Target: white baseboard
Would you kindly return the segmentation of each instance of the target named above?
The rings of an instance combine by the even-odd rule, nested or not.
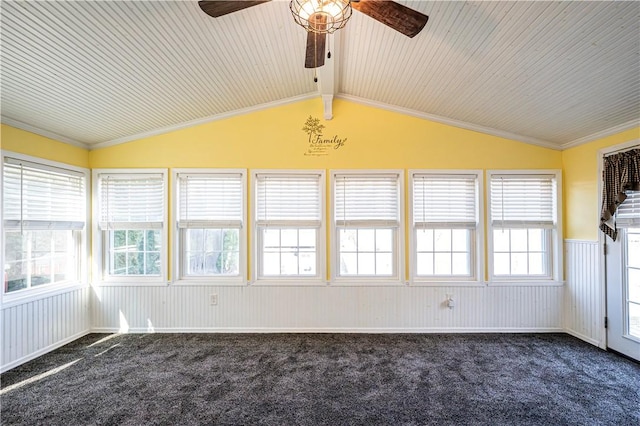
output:
[[[90,331],[94,333],[126,333],[133,334],[156,333],[236,333],[240,334],[259,333],[317,333],[392,334],[431,334],[444,333],[453,334],[486,333],[563,333],[565,330],[561,328],[284,328],[271,327],[261,328],[242,327],[204,328],[131,328],[125,331],[118,328],[112,328],[105,327],[101,328],[95,328]]]
[[[91,333],[91,330],[86,330],[68,337],[53,344],[46,347],[42,348],[23,357],[19,358],[1,366],[0,367],[0,373],[3,373],[9,370],[52,351],[61,347]]]
[[[600,341],[596,339],[586,336],[573,330],[567,329],[565,329],[564,332],[579,339],[598,347],[602,347],[600,345]]]

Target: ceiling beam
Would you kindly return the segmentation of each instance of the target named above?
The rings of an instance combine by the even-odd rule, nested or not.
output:
[[[327,37],[327,54],[329,51],[332,57],[326,58],[324,66],[316,69],[318,81],[317,86],[323,102],[323,115],[325,120],[330,120],[333,118],[332,103],[337,92],[338,82],[338,68],[340,37],[340,30]]]

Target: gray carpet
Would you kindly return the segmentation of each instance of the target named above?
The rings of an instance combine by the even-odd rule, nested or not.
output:
[[[466,425],[640,425],[640,365],[563,334],[391,335],[345,334],[177,334],[117,335],[92,334],[1,375],[2,425],[179,425],[202,424],[231,425]]]

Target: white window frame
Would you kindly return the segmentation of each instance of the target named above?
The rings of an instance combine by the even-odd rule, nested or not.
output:
[[[6,293],[4,285],[5,245],[4,208],[0,205],[0,222],[2,229],[0,249],[0,257],[3,267],[3,287],[0,291],[0,301],[4,307],[8,307],[45,297],[66,292],[72,289],[86,286],[88,282],[88,269],[87,260],[89,256],[88,242],[90,237],[90,218],[89,197],[90,173],[89,169],[18,153],[2,150],[0,162],[0,176],[4,176],[4,168],[5,158],[11,158],[51,168],[67,170],[81,174],[84,181],[83,190],[84,228],[74,232],[73,240],[75,245],[74,250],[77,254],[77,268],[74,279],[18,290],[14,292]],[[0,198],[4,204],[4,185],[0,185]]]
[[[147,169],[139,168],[129,168],[125,169],[115,168],[113,169],[92,169],[92,178],[93,256],[93,283],[97,285],[114,286],[124,285],[149,286],[168,285],[168,253],[169,249],[168,230],[168,169],[162,168]],[[108,255],[108,230],[101,230],[99,225],[101,209],[100,202],[100,178],[102,174],[114,175],[118,174],[127,175],[141,175],[158,174],[162,176],[164,188],[163,195],[163,215],[162,228],[160,233],[162,241],[160,253],[160,266],[161,270],[159,276],[125,276],[109,275],[106,256]]]
[[[172,275],[174,284],[200,284],[223,285],[227,284],[234,285],[244,285],[247,281],[247,175],[246,169],[187,168],[172,169],[172,179],[173,197],[172,204],[173,236],[173,266]],[[184,231],[189,228],[180,229],[178,225],[180,202],[179,197],[179,178],[181,174],[211,176],[240,175],[242,183],[242,222],[239,228],[239,274],[235,276],[217,276],[213,275],[191,276],[184,274],[185,251],[184,246]]]
[[[488,214],[487,227],[487,236],[489,285],[563,285],[563,226],[562,219],[563,215],[562,194],[562,171],[557,169],[511,170],[487,170],[486,180],[487,184],[487,210]],[[493,236],[494,230],[502,227],[494,225],[492,215],[491,182],[494,175],[553,175],[555,180],[554,215],[554,224],[549,230],[549,248],[550,252],[547,261],[551,263],[548,267],[549,274],[545,277],[526,275],[494,275],[494,245]],[[539,229],[534,227],[528,227],[532,229]],[[525,230],[526,227],[519,227]]]
[[[412,285],[438,286],[445,281],[447,285],[462,286],[469,286],[484,285],[484,208],[483,195],[484,187],[482,170],[440,170],[410,169],[409,174],[409,198],[410,202],[409,211],[409,222],[411,229],[409,237],[410,259],[410,281]],[[470,276],[444,275],[438,275],[426,276],[417,274],[417,230],[423,228],[415,224],[414,211],[414,178],[424,175],[431,175],[440,177],[455,176],[474,176],[476,183],[475,189],[476,223],[474,228],[461,227],[464,229],[470,229],[472,234],[470,268]],[[426,226],[427,229],[436,229],[437,227]],[[451,228],[455,229],[456,225],[452,224]]]
[[[402,169],[365,169],[361,170],[345,169],[344,170],[331,170],[331,245],[332,261],[331,270],[332,284],[340,285],[375,286],[396,286],[405,283],[406,270],[404,249],[405,245],[405,191],[404,187],[405,173]],[[339,218],[336,218],[336,179],[343,175],[352,176],[397,176],[398,188],[398,223],[394,233],[393,249],[394,251],[393,262],[394,275],[390,276],[362,275],[340,275],[340,262],[339,229],[343,227],[338,225]],[[368,226],[364,224],[348,227],[351,228],[362,228],[366,229],[375,228],[387,229],[390,227],[378,226],[374,224]]]
[[[318,285],[326,283],[326,176],[325,170],[313,169],[306,170],[294,169],[253,169],[251,173],[251,216],[252,259],[251,272],[252,280],[251,284],[268,285]],[[312,276],[297,275],[289,276],[266,276],[262,275],[263,267],[262,263],[263,259],[261,251],[262,243],[261,230],[265,227],[259,225],[257,218],[258,199],[258,177],[263,175],[284,176],[317,176],[319,182],[320,210],[320,224],[317,228],[316,241],[316,275]],[[282,223],[282,227],[302,228],[306,226],[299,226],[294,221],[289,225]]]

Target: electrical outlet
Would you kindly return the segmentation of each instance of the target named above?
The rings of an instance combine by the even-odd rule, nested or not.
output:
[[[217,305],[218,303],[218,295],[216,294],[211,294],[210,297],[210,305]]]

